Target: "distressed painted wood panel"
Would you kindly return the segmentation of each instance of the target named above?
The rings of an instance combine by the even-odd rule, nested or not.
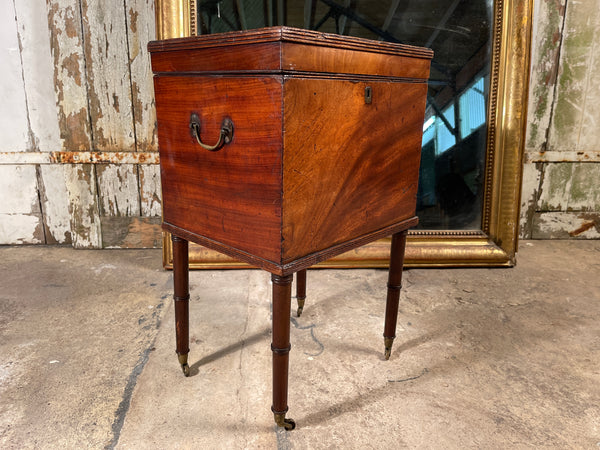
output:
[[[139,165],[140,196],[141,204],[141,215],[144,217],[162,217],[162,196],[160,180],[160,169],[159,165]]]
[[[106,3],[92,0],[80,0],[83,31],[83,48],[89,95],[89,111],[92,127],[92,149],[103,151],[112,151],[135,150],[135,143],[131,96],[131,81],[129,69],[127,32],[123,1],[108,7]]]
[[[99,194],[99,210],[101,216],[140,216],[140,211],[139,192],[137,166],[129,164],[96,165],[96,170]]]
[[[44,242],[44,234],[38,198],[36,168],[31,165],[0,166],[0,191],[1,195],[0,208],[0,244],[32,244]]]
[[[0,152],[10,159],[2,161],[2,170],[7,180],[19,180],[17,188],[28,195],[34,185],[36,202],[6,202],[8,185],[0,189],[3,205],[0,223],[0,243],[26,242],[71,243],[76,247],[97,248],[102,246],[102,220],[127,216],[127,220],[111,222],[111,226],[123,226],[126,232],[121,244],[125,246],[160,244],[155,235],[160,232],[161,197],[158,168],[140,160],[140,164],[71,164],[70,158],[59,161],[48,160],[47,156],[63,152],[157,152],[152,77],[146,45],[155,36],[154,0],[124,0],[118,4],[81,0],[37,0],[19,1],[5,0],[0,25],[0,36],[8,45],[0,51],[2,67],[13,79],[4,76],[0,88],[0,95],[7,107],[0,112]],[[15,163],[9,158],[17,152],[33,152],[47,157],[39,158],[14,158]],[[32,177],[26,190],[23,186],[23,176],[15,174],[19,169]],[[113,229],[104,228],[108,240]],[[152,216],[146,221],[142,216]]]
[[[147,43],[155,38],[155,17],[154,0],[125,0],[125,17],[127,21],[129,59],[131,78],[131,90],[134,125],[137,151],[158,151],[156,128],[156,116],[154,104],[153,79],[147,47]]]
[[[37,166],[38,189],[43,214],[42,214],[44,230],[45,243],[50,244],[71,244],[71,218],[69,210],[69,192],[65,180],[66,173],[72,171],[72,167],[58,164],[52,165],[41,165]]]
[[[81,27],[81,19],[78,0],[47,0],[48,24],[50,35],[50,46],[54,69],[55,102],[58,110],[58,122],[62,149],[70,151],[83,151],[91,148],[91,136],[88,109],[87,84]]]
[[[567,1],[560,56],[560,65],[557,82],[558,83],[549,130],[548,147],[553,150],[598,150],[600,138],[600,112],[600,73],[598,69],[600,64],[597,45],[600,38],[600,0],[586,0],[585,2]]]
[[[600,214],[600,165],[596,155],[600,153],[600,28],[600,0],[581,2],[570,0],[543,0],[536,2],[535,23],[532,50],[532,63],[525,161],[521,202],[521,238],[598,238],[595,222]]]
[[[95,170],[95,166],[91,164],[65,166],[65,180],[69,198],[69,210],[71,225],[71,233],[72,243],[75,248],[102,248],[101,226],[100,217],[98,206],[98,195],[95,180],[96,175]]]
[[[574,163],[570,183],[571,184],[570,195],[567,210],[582,211],[596,211],[600,213],[600,164],[596,164]]]
[[[48,19],[45,0],[14,1],[18,35],[21,48],[21,54],[23,77],[23,82],[26,93],[27,118],[29,127],[30,143],[29,150],[46,152],[61,149],[60,134],[54,88],[54,67],[50,47],[50,33],[48,27]]]
[[[534,164],[524,164],[523,171],[523,176],[522,191],[520,209],[520,227],[519,236],[524,239],[531,239],[534,216],[537,211],[537,207],[540,195],[541,167],[542,163]]]
[[[156,248],[161,246],[162,242],[162,236],[161,219],[157,217],[102,217],[103,239],[103,248]]]
[[[92,148],[92,135],[88,102],[88,84],[79,0],[48,0],[48,24],[50,32],[50,45],[54,63],[54,77],[55,93],[62,150],[75,151],[88,150]],[[101,244],[101,227],[98,208],[95,167],[91,165],[65,165],[64,176],[68,205],[72,245],[77,248],[99,248]]]
[[[2,67],[2,80],[0,84],[0,97],[2,104],[0,111],[0,135],[2,139],[1,145],[4,151],[26,151],[31,147],[27,115],[25,89],[24,85],[20,46],[16,21],[14,19],[0,26],[0,67]],[[13,1],[2,0],[2,14],[14,18],[16,14]]]
[[[26,93],[30,143],[29,150],[47,152],[62,148],[54,83],[54,68],[50,42],[50,34],[45,0],[31,0],[26,2],[15,2],[16,20],[21,51],[21,56],[23,71],[23,81]],[[31,167],[35,168],[40,212],[43,242],[48,244],[61,243],[71,243],[70,219],[68,205],[68,194],[65,183],[64,168],[60,166],[36,165]]]
[[[544,0],[535,2],[534,21],[534,35],[532,45],[532,66],[529,95],[528,110],[528,120],[526,144],[526,151],[545,151],[547,146],[547,132],[550,122],[559,68],[559,59],[566,4],[566,0]]]
[[[600,211],[600,165],[581,163],[558,163],[545,165],[540,190],[538,211]]]
[[[600,213],[596,212],[592,213],[578,212],[540,212],[535,214],[533,224],[532,239],[600,239]]]

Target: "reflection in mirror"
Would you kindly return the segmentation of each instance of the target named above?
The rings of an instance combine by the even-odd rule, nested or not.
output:
[[[487,135],[487,121],[493,5],[493,0],[253,0],[195,0],[192,20],[194,34],[206,34],[281,25],[428,47],[434,50],[423,131],[423,142],[417,208],[421,229],[455,230],[480,229]]]

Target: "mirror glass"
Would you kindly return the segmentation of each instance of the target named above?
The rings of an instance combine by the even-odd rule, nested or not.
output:
[[[487,135],[487,121],[493,6],[493,0],[249,0],[196,0],[193,26],[195,34],[207,34],[280,25],[427,47],[434,50],[427,100],[427,107],[423,129],[422,154],[417,205],[417,214],[420,220],[418,228],[438,230],[460,230],[481,229],[481,217]]]

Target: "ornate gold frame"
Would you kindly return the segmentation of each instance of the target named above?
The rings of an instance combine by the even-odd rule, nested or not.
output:
[[[518,240],[518,232],[526,110],[528,91],[533,0],[494,0],[494,22],[486,162],[485,185],[481,231],[411,231],[407,245],[405,266],[445,267],[452,266],[514,266]],[[189,36],[195,23],[195,2],[191,0],[155,0],[157,35],[159,39]],[[319,265],[319,267],[387,267],[389,255],[389,240],[384,239],[339,256]],[[193,244],[190,248],[190,267],[195,268],[236,268],[249,266],[216,252]],[[172,267],[172,246],[169,234],[165,234],[163,241],[163,263],[166,268]]]

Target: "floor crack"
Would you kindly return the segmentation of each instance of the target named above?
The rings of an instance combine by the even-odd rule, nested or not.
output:
[[[158,333],[155,333],[145,350],[141,354],[134,368],[130,374],[127,380],[122,399],[115,413],[115,418],[111,427],[113,436],[111,441],[105,446],[105,450],[111,450],[115,448],[118,443],[125,419],[130,407],[132,395],[136,385],[138,378],[149,359],[149,355],[153,351]],[[161,302],[155,308],[151,317],[155,320],[155,330],[159,329],[161,322],[161,312],[164,306],[164,300],[169,297],[165,295],[161,297]]]

